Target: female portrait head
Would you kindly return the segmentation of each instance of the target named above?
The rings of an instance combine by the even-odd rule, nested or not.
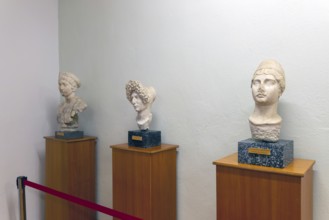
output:
[[[253,97],[256,103],[260,105],[270,105],[278,102],[279,97],[281,96],[285,89],[285,77],[284,70],[278,62],[274,60],[265,60],[259,65],[253,76],[251,84],[252,92]]]
[[[73,73],[67,72],[60,72],[59,75],[58,82],[59,90],[62,96],[67,97],[68,97],[76,91],[80,86],[80,81]]]
[[[58,83],[59,90],[61,94],[65,99],[59,104],[57,111],[57,122],[58,120],[60,130],[74,130],[78,128],[78,113],[83,111],[86,109],[87,105],[82,99],[75,95],[75,91],[80,87],[80,80],[73,73],[67,72],[59,72]]]
[[[136,111],[139,112],[143,111],[150,108],[155,99],[156,95],[155,89],[152,87],[144,87],[139,81],[131,80],[126,84],[126,96],[127,98],[131,103]]]
[[[277,112],[278,102],[280,97],[285,89],[285,75],[283,70],[281,66],[277,61],[273,60],[266,60],[261,62],[254,74],[251,83],[252,95],[255,102],[255,106],[254,111],[249,118],[249,123],[253,139],[275,142],[279,140],[280,128],[282,119]]]
[[[127,98],[133,106],[137,113],[137,115],[136,119],[138,127],[142,130],[148,130],[150,124],[152,120],[151,106],[155,99],[156,95],[155,89],[152,87],[146,87],[142,85],[139,81],[131,80],[126,84],[126,96]]]

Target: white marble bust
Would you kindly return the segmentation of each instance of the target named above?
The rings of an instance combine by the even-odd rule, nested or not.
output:
[[[61,94],[64,98],[64,101],[59,104],[58,108],[57,115],[57,119],[59,126],[60,131],[76,131],[78,127],[78,113],[83,111],[86,109],[87,105],[83,100],[75,95],[75,91],[81,86],[80,81],[73,73],[67,72],[59,72],[58,84],[59,90]]]
[[[136,118],[137,124],[140,130],[148,130],[150,124],[152,120],[152,115],[151,108],[154,101],[156,97],[156,92],[154,88],[152,87],[144,87],[139,81],[131,80],[126,84],[126,95],[128,100],[130,101],[137,113],[137,117]]]
[[[249,119],[249,123],[253,140],[254,139],[272,142],[277,142],[279,138],[282,118],[280,116],[277,112],[277,110],[279,99],[285,89],[285,77],[284,70],[278,62],[274,60],[266,60],[260,63],[253,76],[251,84],[252,91],[252,95],[255,102],[255,107],[254,112],[250,115]]]

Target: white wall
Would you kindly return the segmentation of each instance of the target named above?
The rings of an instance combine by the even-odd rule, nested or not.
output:
[[[0,219],[7,220],[14,220],[19,219],[18,204],[18,191],[16,187],[16,177],[23,175],[27,176],[29,180],[42,183],[44,175],[44,141],[43,136],[52,135],[56,125],[56,106],[59,101],[59,94],[57,90],[58,58],[58,0],[29,0],[25,1],[11,0],[0,0],[0,50],[1,76],[0,85],[1,107],[0,119],[1,123],[0,134],[1,139],[0,170],[1,177],[0,184]],[[27,219],[43,219],[42,212],[43,196],[35,190],[27,187],[26,191],[27,201]]]
[[[237,151],[237,142],[250,137],[247,119],[253,109],[253,101],[251,96],[250,81],[253,73],[260,61],[267,58],[276,58],[285,69],[287,88],[281,99],[279,111],[284,120],[281,138],[295,140],[295,157],[316,160],[314,182],[314,220],[329,219],[329,159],[328,141],[329,123],[329,76],[328,72],[329,48],[329,2],[324,0],[307,1],[303,0],[232,0],[228,1],[208,0],[169,0],[165,1],[155,0],[97,0],[93,1],[71,0],[60,0],[60,69],[76,72],[83,84],[79,94],[89,103],[89,109],[81,115],[81,124],[87,134],[98,136],[98,203],[112,207],[112,193],[111,152],[109,145],[127,142],[127,130],[136,129],[135,113],[125,96],[125,84],[130,79],[137,79],[156,88],[158,96],[153,106],[154,118],[152,129],[161,130],[164,143],[180,144],[178,159],[178,220],[215,219],[216,214],[215,183],[215,166],[211,163],[217,159]],[[111,219],[101,214],[99,219]]]

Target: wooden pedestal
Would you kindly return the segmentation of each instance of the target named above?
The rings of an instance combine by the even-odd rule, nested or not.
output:
[[[66,193],[94,202],[95,200],[95,163],[96,137],[86,137],[79,139],[73,139],[69,140],[61,139],[57,139],[53,137],[45,137],[46,141],[46,175],[45,185],[56,190]],[[96,212],[80,206],[47,194],[45,195],[45,220],[96,220]]]
[[[237,153],[213,162],[216,166],[217,192],[217,220],[304,220],[312,220],[312,182],[313,172],[312,168],[315,161],[311,160],[294,159],[293,162],[283,169],[244,164],[239,164],[237,158]]]
[[[112,162],[113,174],[113,209],[147,220],[176,220],[176,163],[177,145],[172,145],[162,144],[160,147],[144,148],[129,147],[127,144],[111,145],[113,156]]]

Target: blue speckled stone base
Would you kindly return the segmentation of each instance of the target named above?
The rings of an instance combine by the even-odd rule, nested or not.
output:
[[[252,139],[248,139],[238,142],[238,162],[241,163],[257,165],[270,167],[281,168],[286,167],[293,159],[293,140],[281,140],[281,139],[277,142],[269,142],[259,141]],[[255,153],[249,153],[249,148],[255,149],[261,151],[270,151],[270,155],[266,155]]]
[[[136,130],[132,131],[128,131],[128,146],[138,147],[145,148],[153,147],[162,145],[161,144],[161,131],[145,130]]]
[[[74,139],[83,138],[84,136],[84,132],[82,131],[56,131],[55,134],[55,138],[62,139]]]

